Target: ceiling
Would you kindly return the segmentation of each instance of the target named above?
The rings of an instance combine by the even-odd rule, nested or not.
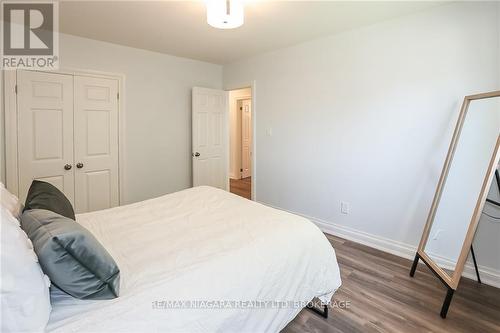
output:
[[[281,48],[319,37],[332,34],[419,11],[441,4],[440,2],[428,2],[424,1],[408,2],[393,1],[385,2],[370,1],[366,2],[310,1],[267,1],[247,0],[245,7],[245,24],[240,28],[229,30],[221,30],[210,27],[206,22],[205,5],[202,1],[60,1],[60,31],[66,33],[93,39],[184,57],[220,64],[224,64],[257,54]]]

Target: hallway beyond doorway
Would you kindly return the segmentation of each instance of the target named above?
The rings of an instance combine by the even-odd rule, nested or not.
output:
[[[238,179],[230,179],[230,192],[248,199],[251,199],[251,177],[246,177],[248,178]]]

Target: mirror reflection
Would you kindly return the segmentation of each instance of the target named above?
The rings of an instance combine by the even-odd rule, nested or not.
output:
[[[493,222],[500,223],[500,165],[498,165],[495,174],[494,178],[489,190],[487,199],[486,200],[486,204],[483,210],[483,217],[489,218],[489,221]]]
[[[453,271],[462,250],[462,246],[467,236],[467,232],[472,219],[485,177],[488,172],[489,164],[495,149],[500,130],[500,97],[470,101],[469,107],[450,167],[435,214],[425,247],[426,254],[439,266],[444,269]]]

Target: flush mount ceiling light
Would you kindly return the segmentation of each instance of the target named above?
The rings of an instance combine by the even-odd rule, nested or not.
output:
[[[243,0],[206,0],[207,14],[207,23],[212,26],[216,28],[223,29],[231,29],[236,28],[240,26],[244,23],[244,9]]]

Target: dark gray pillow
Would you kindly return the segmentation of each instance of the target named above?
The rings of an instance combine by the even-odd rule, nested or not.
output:
[[[27,195],[24,211],[32,209],[44,209],[49,210],[66,217],[75,220],[75,215],[74,210],[70,202],[60,190],[51,184],[43,181],[34,180],[31,185]]]
[[[36,209],[24,212],[21,217],[21,225],[31,240],[43,271],[47,274],[55,286],[72,296],[81,299],[110,299],[118,297],[120,284],[120,271],[112,257],[90,232],[78,223],[70,219],[48,210]]]

